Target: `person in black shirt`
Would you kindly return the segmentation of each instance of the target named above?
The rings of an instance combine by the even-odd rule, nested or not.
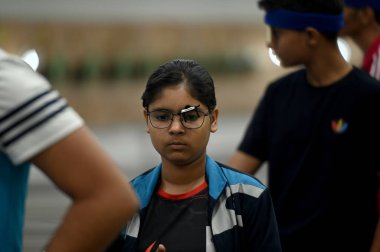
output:
[[[268,43],[280,60],[283,67],[301,66],[301,68],[275,81],[268,86],[237,150],[228,163],[232,166],[253,175],[263,162],[267,162],[269,169],[269,186],[273,199],[283,251],[288,252],[309,251],[379,251],[379,237],[375,236],[378,222],[376,197],[379,181],[377,175],[380,169],[380,162],[377,146],[380,141],[380,85],[365,73],[347,63],[340,53],[337,43],[337,35],[343,24],[343,3],[338,0],[321,1],[315,0],[261,0],[258,5],[266,11],[265,20],[271,31],[271,39]]]

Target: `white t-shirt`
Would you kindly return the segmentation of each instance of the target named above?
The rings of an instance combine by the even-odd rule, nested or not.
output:
[[[17,57],[9,54],[0,49],[0,133],[1,151],[7,154],[14,164],[19,164],[29,159],[41,151],[65,137],[83,125],[83,121],[80,117],[67,103],[65,99],[61,97],[57,91],[53,89],[45,78],[31,69],[24,61]]]

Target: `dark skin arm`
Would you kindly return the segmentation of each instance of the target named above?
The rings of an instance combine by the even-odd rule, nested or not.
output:
[[[245,153],[240,151],[236,151],[232,157],[230,159],[228,163],[230,166],[239,170],[245,172],[249,174],[255,174],[261,166],[262,162],[258,159]]]
[[[117,235],[120,230],[134,214],[138,206],[137,199],[125,176],[100,146],[95,138],[86,127],[82,127],[52,146],[33,157],[31,161],[53,181],[55,185],[72,199],[72,203],[59,227],[44,250],[57,252],[62,251],[103,251],[106,247]]]

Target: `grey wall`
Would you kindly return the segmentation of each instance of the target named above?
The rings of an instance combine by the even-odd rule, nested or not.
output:
[[[183,22],[246,22],[250,23],[255,22],[261,22],[262,18],[263,12],[256,7],[256,0],[193,0],[189,1],[177,0],[0,0],[0,19],[15,19],[45,21],[104,22],[166,22],[170,21]]]

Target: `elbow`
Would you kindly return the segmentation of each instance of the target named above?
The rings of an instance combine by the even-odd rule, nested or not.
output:
[[[140,206],[139,201],[135,193],[132,188],[128,188],[130,189],[125,191],[122,195],[119,195],[118,199],[114,199],[115,201],[119,206],[119,212],[124,216],[124,220],[126,224],[133,216],[138,211],[139,207]]]
[[[139,210],[140,204],[138,199],[134,191],[132,189],[131,196],[130,194],[128,198],[129,205],[128,203],[128,208],[131,213],[131,217],[132,216]]]

